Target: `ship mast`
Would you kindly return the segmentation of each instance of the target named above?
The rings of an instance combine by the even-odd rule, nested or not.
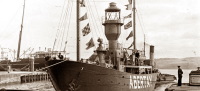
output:
[[[144,36],[144,57],[145,55],[145,44],[146,46],[145,41],[145,33]]]
[[[132,0],[133,8],[133,37],[134,35],[133,40],[133,48],[135,52],[137,50],[136,45],[136,25],[135,21],[136,23],[135,15],[136,9],[135,4],[135,0]]]
[[[79,6],[80,2],[81,1],[77,0],[77,17],[76,15],[77,21],[77,61],[81,60],[80,59],[80,30],[79,32],[80,26],[79,18],[80,16],[80,4]]]
[[[25,7],[25,0],[24,0],[23,11],[22,18],[21,29],[19,35],[18,50],[17,53],[17,60],[19,60],[20,51],[21,43],[22,34],[23,26],[24,15]]]

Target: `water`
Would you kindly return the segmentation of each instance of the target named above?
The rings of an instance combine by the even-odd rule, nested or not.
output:
[[[40,81],[38,82],[26,83],[20,84],[22,83],[12,84],[8,84],[0,85],[0,89],[6,89],[21,90],[27,90],[42,91],[55,91],[55,89],[53,87],[51,82],[49,81]]]
[[[177,79],[175,82],[177,82],[178,78],[178,69],[159,69],[159,71],[163,74],[168,74],[175,75]],[[183,72],[182,83],[189,83],[189,73],[193,70],[197,70],[195,69],[182,69]]]
[[[173,84],[178,82],[178,74],[178,69],[159,69],[159,71],[163,74],[168,74],[175,75],[177,79],[177,80],[176,80],[173,82],[168,82],[161,85],[154,90],[157,91],[165,91],[165,89],[169,87]],[[182,69],[183,73],[182,83],[189,83],[189,73],[193,70],[197,70],[195,69]]]
[[[40,81],[29,83],[23,83],[23,85],[20,81],[20,76],[25,75],[31,74],[46,73],[44,72],[11,72],[9,73],[4,71],[0,71],[0,90],[2,89],[6,89],[21,90],[27,90],[42,91],[55,91],[55,89],[53,87],[52,83],[49,81]]]

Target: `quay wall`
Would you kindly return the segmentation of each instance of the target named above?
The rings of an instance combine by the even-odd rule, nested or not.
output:
[[[47,80],[49,79],[47,73],[45,72],[9,72],[11,73],[5,72],[0,72],[0,85],[8,84],[13,83],[25,83],[38,81],[42,81]]]
[[[1,75],[0,73],[0,86],[2,84],[15,83],[16,83],[20,82],[20,78],[21,74],[3,74]]]

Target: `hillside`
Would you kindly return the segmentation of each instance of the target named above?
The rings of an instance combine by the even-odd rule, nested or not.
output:
[[[187,69],[197,69],[195,68],[200,67],[200,57],[188,57],[186,58],[165,58],[155,59],[156,67],[162,69],[177,69],[177,66],[179,65],[182,67],[180,68]]]

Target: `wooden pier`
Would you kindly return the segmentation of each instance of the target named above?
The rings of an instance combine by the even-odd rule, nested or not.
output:
[[[45,72],[12,72],[10,73],[6,72],[1,72],[0,77],[0,85],[6,84],[21,83],[28,83],[38,81],[48,81],[49,79],[49,77],[47,73]]]
[[[20,79],[21,79],[21,83],[27,83],[39,81],[48,81],[49,79],[49,75],[45,73],[46,74],[43,73],[41,74],[35,74],[29,75],[31,74],[21,76]]]

